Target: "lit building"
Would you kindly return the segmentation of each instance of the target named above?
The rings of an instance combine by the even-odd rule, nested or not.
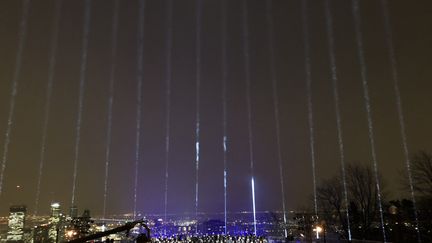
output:
[[[59,218],[61,214],[60,205],[59,203],[52,203],[51,206],[51,217],[54,217]]]
[[[24,229],[26,213],[26,206],[18,205],[16,206],[11,206],[10,209],[10,213],[8,221],[8,229],[9,227],[7,234],[7,241],[23,241],[24,233]]]
[[[50,227],[48,233],[49,241],[52,242],[57,242],[57,235],[58,235],[60,219],[61,219],[60,204],[58,203],[52,203],[51,206],[51,215],[49,221]]]

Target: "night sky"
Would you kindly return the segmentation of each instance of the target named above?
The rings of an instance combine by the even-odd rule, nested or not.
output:
[[[0,200],[0,213],[5,214],[11,204],[27,204],[30,212],[34,210],[43,127],[55,4],[54,0],[30,1],[26,38],[23,43],[21,66],[8,154]],[[310,202],[313,188],[308,123],[302,7],[301,0],[272,0],[273,44],[275,51],[274,66],[277,76],[282,161],[287,209],[297,209]],[[59,201],[66,211],[71,201],[82,44],[85,0],[64,0],[61,10],[43,173],[40,190],[39,214],[47,214],[52,201]],[[173,0],[172,64],[168,198],[168,213],[195,212],[196,30],[196,0]],[[88,62],[86,75],[77,174],[76,203],[80,209],[89,208],[95,214],[101,214],[104,194],[105,156],[109,87],[111,64],[113,0],[92,0],[88,44]],[[146,0],[145,4],[140,154],[138,177],[137,210],[144,213],[164,213],[166,105],[167,5],[169,0]],[[390,0],[389,8],[409,150],[413,152],[423,149],[432,151],[431,78],[430,58],[432,54],[432,3],[427,0],[411,2]],[[134,198],[138,32],[139,2],[122,0],[119,6],[119,11],[112,125],[112,134],[107,201],[107,214],[132,212]],[[201,39],[200,131],[199,212],[222,212],[224,204],[223,190],[222,59],[221,0],[202,0]],[[248,14],[252,122],[257,210],[282,210],[281,200],[267,23],[265,0],[247,0]],[[378,164],[391,198],[406,196],[400,190],[404,161],[396,102],[386,39],[383,12],[379,1],[360,1],[361,25],[367,69]],[[251,210],[249,154],[243,30],[243,5],[241,0],[226,0],[227,29],[227,69],[228,211]],[[343,0],[330,0],[334,28],[342,123],[346,162],[372,164],[351,1]],[[309,28],[312,99],[314,118],[317,181],[340,172],[340,165],[328,48],[324,1],[308,1],[307,16]],[[19,43],[19,33],[24,1],[2,0],[0,4],[0,143],[3,154],[13,79]]]

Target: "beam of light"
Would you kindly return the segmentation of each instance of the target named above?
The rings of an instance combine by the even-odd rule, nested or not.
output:
[[[2,160],[1,164],[0,181],[0,197],[3,191],[3,187],[4,173],[6,168],[8,157],[9,148],[10,140],[11,133],[14,122],[15,106],[16,101],[16,97],[18,90],[18,82],[20,77],[22,61],[22,55],[24,48],[24,44],[26,39],[27,31],[27,24],[28,16],[30,5],[30,0],[23,0],[22,11],[22,15],[20,23],[20,28],[18,36],[18,50],[17,48],[15,67],[12,79],[11,86],[12,84],[11,91],[10,104],[8,116],[7,121],[7,126],[4,139],[3,152]]]
[[[339,148],[339,154],[341,167],[342,183],[343,189],[344,205],[346,212],[347,222],[348,240],[351,241],[352,239],[351,230],[349,209],[348,204],[348,198],[346,178],[345,161],[344,143],[343,139],[342,128],[342,123],[340,111],[340,104],[338,86],[338,81],[336,60],[335,53],[335,45],[333,29],[333,22],[330,8],[330,4],[329,0],[325,0],[325,9],[326,23],[328,42],[328,47],[330,63],[332,85],[333,91],[334,104],[336,119],[337,133]]]
[[[243,0],[243,36],[244,52],[243,50],[244,58],[245,75],[246,89],[246,99],[248,120],[248,137],[249,147],[250,169],[251,177],[253,182],[254,172],[254,162],[253,143],[252,120],[251,94],[251,90],[250,64],[249,41],[248,9],[247,0]],[[255,212],[255,204],[254,189],[253,184],[251,188],[253,197],[252,198],[252,202],[254,214],[253,225],[254,223],[254,234],[257,235],[256,223]]]
[[[418,214],[417,207],[413,185],[412,175],[411,168],[411,162],[409,156],[409,152],[405,124],[404,112],[403,112],[401,95],[399,85],[399,77],[395,52],[392,35],[391,26],[390,16],[388,8],[388,0],[381,0],[381,4],[383,13],[385,33],[388,50],[389,59],[391,67],[391,71],[393,82],[393,86],[396,98],[396,103],[399,121],[400,131],[402,140],[402,144],[409,185],[410,189],[410,193],[411,199],[413,203],[414,213],[416,225],[417,239],[419,243],[421,242],[421,238],[419,224]]]
[[[224,169],[224,173],[223,174],[224,178],[223,182],[224,190],[224,232],[226,236],[227,234],[227,171],[228,170]],[[226,157],[225,155],[224,157]]]
[[[283,212],[284,228],[284,233],[285,239],[288,235],[286,227],[287,221],[286,214],[284,182],[283,169],[281,150],[280,135],[280,127],[279,108],[278,88],[277,84],[278,82],[277,75],[275,67],[275,52],[273,36],[274,34],[272,14],[272,10],[273,8],[272,4],[272,0],[267,0],[267,15],[266,13],[267,20],[268,32],[269,58],[269,62],[270,72],[272,83],[273,100],[274,114],[276,133],[277,150],[279,170],[279,175],[281,190],[281,199]]]
[[[81,134],[81,128],[83,108],[84,97],[86,76],[87,67],[88,45],[88,38],[90,29],[91,7],[91,0],[85,0],[85,9],[83,29],[82,48],[81,56],[80,77],[79,90],[78,107],[76,125],[76,133],[75,146],[73,166],[73,175],[72,192],[71,205],[75,205],[77,181],[78,166],[79,154],[79,149]]]
[[[352,9],[354,20],[357,49],[359,62],[361,70],[361,77],[363,88],[364,103],[366,111],[367,116],[368,128],[368,132],[374,173],[376,185],[379,211],[383,238],[383,241],[386,242],[387,240],[385,229],[383,212],[382,205],[382,198],[379,178],[378,171],[378,166],[376,152],[374,136],[374,130],[372,118],[372,114],[369,93],[368,81],[367,70],[365,59],[363,43],[363,37],[361,29],[361,18],[359,10],[359,4],[358,0],[352,0]]]
[[[302,0],[302,14],[304,46],[305,69],[306,81],[307,102],[308,116],[309,136],[311,159],[313,186],[314,213],[316,218],[318,217],[317,199],[316,188],[316,171],[315,164],[316,160],[315,155],[315,141],[314,126],[313,109],[312,94],[311,85],[312,81],[311,74],[310,51],[308,19],[307,10],[307,0]]]
[[[167,0],[167,18],[166,22],[167,26],[166,31],[166,75],[166,105],[165,109],[166,115],[166,119],[165,150],[165,184],[164,207],[164,222],[167,222],[168,193],[169,166],[170,142],[170,124],[171,102],[171,90],[172,68],[172,39],[173,11],[172,0]]]
[[[252,197],[253,214],[254,226],[254,234],[257,235],[257,231],[256,218],[256,212],[255,195],[255,184],[254,177],[252,177],[251,180]]]
[[[137,204],[138,177],[138,171],[140,156],[141,118],[142,118],[141,112],[142,108],[142,93],[143,71],[144,33],[144,24],[145,4],[145,0],[140,0],[139,5],[139,21],[138,25],[137,48],[138,48],[137,55],[137,82],[136,105],[136,139],[135,155],[134,178],[133,213],[134,218],[136,218]]]
[[[228,170],[227,165],[227,145],[228,141],[227,134],[227,93],[226,86],[228,70],[227,63],[227,25],[226,0],[221,0],[221,44],[222,54],[221,63],[222,73],[221,77],[222,95],[222,118],[223,138],[222,142],[223,150],[223,164],[224,168],[223,175],[224,197],[224,232],[227,236],[227,174]]]
[[[114,0],[112,25],[111,48],[111,64],[109,80],[109,95],[108,100],[107,125],[106,136],[105,159],[104,189],[103,202],[103,218],[107,217],[106,216],[107,198],[108,188],[108,183],[110,162],[111,148],[112,126],[112,113],[114,98],[115,71],[116,67],[117,43],[118,22],[119,10],[119,0]]]
[[[46,145],[48,125],[50,114],[51,102],[52,90],[54,79],[54,74],[56,63],[56,58],[58,42],[59,28],[59,24],[61,16],[61,9],[63,0],[59,0],[55,2],[55,11],[53,21],[53,26],[51,39],[50,46],[50,57],[48,71],[48,78],[47,82],[45,102],[44,113],[44,117],[42,131],[41,145],[38,175],[37,181],[35,202],[34,215],[37,215],[39,207],[39,203],[41,183],[42,178],[43,174],[43,170],[45,161]]]
[[[196,68],[196,119],[195,142],[196,155],[195,164],[195,219],[198,220],[199,195],[199,175],[200,153],[200,93],[201,71],[201,26],[202,4],[202,0],[196,0],[196,46],[195,44],[196,50],[195,62]],[[198,233],[198,227],[196,227],[196,233]]]

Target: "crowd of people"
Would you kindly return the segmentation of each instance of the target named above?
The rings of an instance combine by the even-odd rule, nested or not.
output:
[[[164,238],[166,237],[153,238],[152,241],[156,243],[171,243],[175,242],[196,243],[268,243],[267,239],[263,237],[259,237],[251,235],[249,236],[241,236],[213,235],[193,236],[189,236],[179,235],[179,236]]]

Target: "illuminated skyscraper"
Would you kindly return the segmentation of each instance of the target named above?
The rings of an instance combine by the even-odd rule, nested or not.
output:
[[[23,241],[26,212],[26,206],[21,205],[17,205],[15,206],[11,206],[10,209],[10,213],[8,222],[8,226],[7,241]]]
[[[49,240],[51,242],[55,242],[57,241],[57,237],[60,220],[61,219],[60,204],[58,203],[52,203],[51,206],[51,215],[49,220],[50,226],[48,234]]]
[[[51,217],[60,217],[61,213],[60,208],[60,204],[55,202],[56,203],[52,203],[51,206]]]

